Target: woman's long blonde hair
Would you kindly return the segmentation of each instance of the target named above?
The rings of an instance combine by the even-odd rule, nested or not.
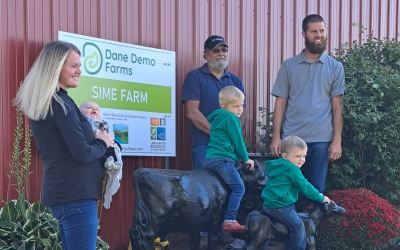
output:
[[[64,102],[56,93],[59,89],[59,77],[67,57],[71,51],[76,51],[80,56],[81,54],[78,48],[74,45],[70,43],[61,41],[54,41],[45,45],[45,46],[33,64],[17,93],[16,97],[14,100],[14,105],[28,117],[33,120],[45,119],[49,112],[53,113],[51,106],[53,97],[63,108],[64,112],[67,112]]]

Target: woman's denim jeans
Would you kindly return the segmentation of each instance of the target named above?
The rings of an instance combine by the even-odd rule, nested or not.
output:
[[[228,205],[227,210],[225,214],[225,220],[236,220],[237,215],[237,211],[239,208],[241,200],[245,192],[245,188],[242,180],[237,170],[235,165],[235,161],[229,158],[206,158],[204,161],[204,167],[212,170],[217,172],[228,186],[229,186],[231,190],[231,194],[228,201]]]
[[[293,204],[290,205],[285,207],[277,208],[269,208],[265,206],[263,208],[264,211],[287,226],[289,230],[290,238],[290,250],[304,250],[306,247],[306,236],[305,227],[303,221],[296,212]]]
[[[50,208],[54,216],[58,221],[63,250],[96,250],[96,244],[98,225],[97,207],[96,200],[81,200],[83,201],[78,201],[60,205],[52,206]]]

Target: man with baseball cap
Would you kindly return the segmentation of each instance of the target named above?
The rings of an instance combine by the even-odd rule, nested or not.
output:
[[[211,49],[211,50],[215,48],[219,45],[223,45],[227,48],[228,48],[227,44],[225,42],[223,37],[215,35],[211,35],[213,36],[208,37],[204,44],[204,49]]]
[[[186,115],[191,122],[192,152],[192,162],[195,169],[203,169],[203,162],[208,147],[210,131],[210,124],[206,117],[215,110],[220,108],[219,101],[219,91],[226,86],[234,86],[238,88],[244,93],[244,85],[240,78],[226,70],[228,63],[228,46],[222,36],[212,35],[205,40],[204,47],[203,56],[207,62],[202,66],[187,73],[184,81],[182,97],[182,101],[185,106]],[[247,116],[245,111],[240,117],[242,128],[244,128]]]

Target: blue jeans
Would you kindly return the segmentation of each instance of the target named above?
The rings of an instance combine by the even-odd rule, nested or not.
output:
[[[203,165],[206,154],[208,147],[208,145],[197,145],[192,148],[192,163],[195,170],[205,169]]]
[[[303,221],[295,211],[294,204],[290,204],[289,206],[278,208],[269,208],[263,205],[263,210],[268,214],[281,222],[288,227],[289,231],[290,239],[290,250],[304,250],[306,247],[306,236],[305,227]]]
[[[329,154],[328,150],[331,142],[319,142],[315,143],[307,143],[308,148],[305,162],[301,169],[304,176],[312,185],[322,193],[324,192],[329,162],[328,158]],[[301,210],[307,208],[307,206],[313,202],[313,201],[309,199],[302,195],[301,204]]]
[[[74,250],[78,249],[83,250],[96,250],[96,244],[98,225],[97,207],[96,200],[83,200],[60,205],[51,206],[50,209],[58,222],[60,231],[60,237],[62,242],[63,250]]]
[[[206,158],[204,161],[204,167],[212,170],[217,172],[228,186],[231,190],[231,194],[229,198],[228,203],[227,210],[225,214],[225,220],[236,220],[237,215],[237,211],[239,208],[241,200],[245,192],[244,184],[237,170],[235,165],[235,161],[229,158]]]

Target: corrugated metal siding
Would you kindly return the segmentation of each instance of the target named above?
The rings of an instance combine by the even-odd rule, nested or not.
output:
[[[191,169],[189,125],[180,97],[185,73],[205,63],[202,55],[204,39],[213,33],[225,36],[230,49],[229,55],[230,59],[229,70],[241,77],[245,84],[249,118],[244,134],[246,138],[252,138],[258,119],[258,106],[272,108],[274,102],[269,93],[277,72],[283,60],[300,52],[304,43],[301,33],[301,21],[306,14],[319,13],[325,18],[328,30],[329,40],[328,51],[337,48],[339,44],[356,40],[360,43],[369,35],[377,37],[398,37],[400,4],[398,0],[272,0],[110,0],[1,0],[0,5],[0,71],[1,121],[0,169],[0,200],[6,200],[9,166],[15,122],[15,112],[11,103],[18,87],[45,43],[56,39],[58,30],[134,44],[176,51],[177,106],[177,158],[147,157],[124,157],[123,178],[120,189],[113,200],[110,210],[103,210],[101,221],[100,235],[111,245],[111,249],[126,249],[129,241],[128,232],[132,216],[134,203],[131,177],[133,172],[137,167]],[[30,183],[30,201],[39,199],[42,174],[42,162],[35,147],[33,153]],[[353,23],[361,24],[367,30],[363,33]]]

